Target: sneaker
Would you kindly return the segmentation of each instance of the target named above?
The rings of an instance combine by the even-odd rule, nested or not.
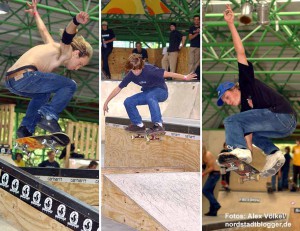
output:
[[[282,152],[278,150],[274,154],[268,155],[267,155],[266,159],[266,163],[262,170],[261,171],[261,176],[263,177],[267,177],[275,175],[278,172],[285,162],[285,158]]]
[[[20,126],[17,131],[17,137],[20,138],[32,136],[33,134],[27,130],[29,129],[26,128],[26,126]]]
[[[159,124],[155,123],[153,127],[151,128],[151,132],[163,132],[161,133],[165,132],[165,129],[161,126]]]
[[[251,151],[248,149],[244,149],[236,148],[229,153],[235,155],[238,157],[238,158],[245,162],[249,164],[252,162],[252,158]]]
[[[45,119],[47,118],[43,118],[39,121],[41,122],[38,122],[37,126],[45,130],[50,132],[51,133],[60,132],[62,131],[60,126],[57,121],[53,119],[49,120]]]
[[[146,131],[145,126],[141,127],[138,126],[133,124],[130,124],[129,126],[125,128],[126,131],[133,132],[137,132],[137,133],[141,132],[141,133]]]

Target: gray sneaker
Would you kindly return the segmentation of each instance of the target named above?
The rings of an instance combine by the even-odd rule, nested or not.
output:
[[[164,127],[160,126],[159,124],[155,123],[153,127],[151,128],[151,132],[158,133],[164,133],[165,131]]]
[[[275,175],[278,172],[285,162],[285,158],[283,154],[280,150],[279,150],[274,153],[275,154],[267,155],[266,159],[266,163],[262,170],[261,171],[261,176],[263,177],[267,177]]]

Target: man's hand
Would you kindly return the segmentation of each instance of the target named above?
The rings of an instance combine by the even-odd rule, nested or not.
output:
[[[107,103],[105,103],[103,107],[104,115],[105,116],[106,111],[108,114],[109,109]]]
[[[81,12],[77,14],[76,17],[77,22],[81,24],[87,24],[89,20],[89,16],[88,13],[85,12]]]
[[[234,23],[234,13],[231,8],[229,4],[226,4],[226,10],[224,12],[224,18],[227,23]]]
[[[192,72],[193,73],[191,73],[187,75],[186,76],[185,80],[189,81],[190,80],[196,79],[197,75],[198,74],[196,74]]]
[[[34,16],[37,11],[37,0],[32,0],[32,2],[31,4],[27,2],[26,1],[27,7],[30,8],[24,11],[28,13],[33,16]]]

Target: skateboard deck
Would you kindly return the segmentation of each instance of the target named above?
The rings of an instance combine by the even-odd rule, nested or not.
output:
[[[225,174],[227,170],[228,171],[233,171],[240,175],[239,181],[242,185],[245,181],[251,181],[253,180],[258,181],[260,177],[260,171],[259,171],[255,168],[249,164],[239,159],[239,158],[232,154],[226,153],[220,153],[218,157],[218,162],[221,166],[225,166],[225,169],[221,167],[221,174]]]
[[[153,132],[152,129],[147,129],[143,132],[133,132],[126,130],[130,133],[132,133],[131,138],[133,139],[131,140],[142,138],[146,139],[147,142],[149,142],[153,140],[162,140],[162,136],[165,135],[166,132],[165,131]]]
[[[48,135],[34,136],[20,138],[16,139],[16,141],[15,148],[21,150],[27,154],[37,149],[43,149],[48,148],[52,149],[57,155],[58,151],[57,147],[64,147],[69,144],[70,140],[68,136],[65,133],[59,132],[55,133],[53,133]]]

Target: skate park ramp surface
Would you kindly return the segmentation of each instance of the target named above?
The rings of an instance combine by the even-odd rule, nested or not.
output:
[[[184,168],[185,171],[195,172],[200,171],[200,124],[198,120],[184,119],[186,120],[170,118],[170,123],[164,123],[166,134],[160,138],[162,140],[152,140],[148,142],[143,138],[132,139],[133,133],[126,132],[124,128],[130,124],[130,120],[125,118],[106,117],[105,149],[104,164],[105,167],[179,167]],[[144,120],[145,127],[151,127],[154,125],[148,121]]]
[[[200,227],[200,173],[186,172],[182,173],[156,173],[134,174],[110,174],[104,175],[103,198],[102,211],[103,215],[109,218],[132,227],[138,230],[149,230],[192,231],[198,231]]]
[[[200,120],[200,82],[173,82],[171,81],[166,83],[168,87],[169,95],[168,99],[164,102],[160,103],[160,108],[163,117],[166,117]],[[110,111],[105,115],[109,116],[120,117],[126,117],[128,118],[126,110],[123,104],[124,100],[128,97],[140,92],[140,86],[130,83],[127,87],[122,90],[114,99],[112,99],[108,106]],[[102,81],[101,88],[101,109],[105,101],[113,89],[119,85],[120,81]],[[142,118],[150,117],[150,114],[148,106],[138,106],[138,109]],[[102,137],[104,137],[105,126],[104,118],[106,117],[102,117]]]
[[[1,171],[0,178],[0,216],[11,225],[18,230],[33,231],[47,231],[53,230],[58,231],[73,230],[96,231],[99,227],[99,210],[82,202],[62,191],[46,183],[21,169],[11,165],[3,160],[0,160],[0,167]]]
[[[53,168],[31,168],[25,167],[21,169],[31,174],[61,190],[73,196],[81,201],[86,203],[92,206],[99,206],[99,170],[83,169],[75,169]]]
[[[228,192],[224,191],[219,191],[218,200],[222,207],[218,212],[218,217],[211,217],[203,216],[202,220],[203,224],[203,231],[207,230],[283,230],[298,230],[300,217],[300,209],[299,209],[298,213],[294,212],[294,208],[300,208],[300,197],[298,192],[291,192],[287,191],[270,193],[264,192],[252,192],[232,191]],[[241,227],[233,229],[233,225],[239,222],[241,223],[246,222],[249,228]],[[264,226],[258,226],[252,222],[264,222]]]

